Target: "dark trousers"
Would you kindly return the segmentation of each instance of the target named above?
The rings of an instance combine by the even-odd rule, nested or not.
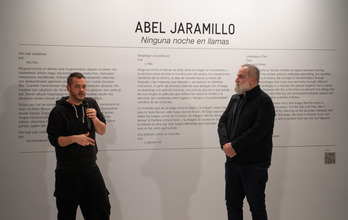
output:
[[[98,168],[92,172],[80,175],[63,174],[56,172],[55,194],[58,213],[58,220],[75,220],[76,218],[77,207],[80,206],[82,214],[85,220],[109,220],[111,207],[109,200],[109,193],[106,187],[102,176]]]
[[[253,220],[267,220],[267,215],[265,201],[265,191],[266,183],[268,180],[268,171],[269,165],[265,163],[254,164],[250,165],[243,165],[237,164],[230,162],[226,162],[225,167],[226,192],[225,196],[228,215],[228,220],[243,220],[243,202],[245,197],[246,197],[251,211]]]

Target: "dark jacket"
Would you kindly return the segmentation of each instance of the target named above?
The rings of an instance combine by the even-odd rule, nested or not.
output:
[[[243,104],[238,107],[238,104],[243,97],[242,95],[233,95],[225,111],[219,120],[218,131],[221,149],[225,143],[231,142],[233,147],[237,154],[236,156],[231,159],[227,159],[235,163],[246,164],[262,162],[270,163],[271,159],[273,144],[272,139],[275,115],[275,111],[273,103],[270,97],[257,86],[246,93]]]
[[[96,167],[96,156],[98,149],[96,144],[93,146],[82,146],[76,143],[70,145],[65,147],[60,147],[58,143],[58,138],[61,136],[67,136],[83,134],[89,132],[89,136],[95,140],[95,130],[92,121],[88,119],[85,113],[87,108],[94,108],[97,112],[97,116],[101,122],[107,123],[97,103],[94,99],[86,97],[81,105],[75,106],[66,101],[68,97],[64,97],[56,102],[56,106],[50,112],[48,121],[47,130],[48,138],[51,144],[55,147],[57,162],[56,172],[58,171],[63,172],[80,173],[85,171],[92,167]]]

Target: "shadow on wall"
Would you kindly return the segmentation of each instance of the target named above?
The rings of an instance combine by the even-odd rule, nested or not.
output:
[[[1,181],[1,189],[0,193],[2,197],[0,219],[50,219],[50,210],[52,207],[48,200],[48,194],[53,196],[53,192],[48,192],[47,183],[45,178],[45,174],[47,169],[47,159],[48,155],[45,153],[20,153],[20,149],[24,149],[27,147],[30,152],[30,145],[26,146],[25,141],[18,139],[18,115],[17,117],[18,102],[17,98],[18,88],[18,84],[8,85],[8,87],[3,95],[3,101],[4,111],[0,114],[1,136],[1,157],[0,161]]]
[[[162,219],[169,220],[190,220],[189,212],[191,197],[197,189],[199,180],[201,175],[201,149],[199,149],[201,137],[194,140],[196,149],[178,149],[184,146],[175,146],[175,143],[169,143],[173,146],[168,146],[161,144],[156,145],[151,155],[143,166],[142,172],[144,176],[151,177],[158,185],[160,196],[161,211]],[[176,138],[170,137],[170,138],[174,139]]]
[[[122,220],[124,219],[122,215],[121,208],[121,204],[118,198],[117,193],[110,177],[111,176],[107,175],[114,172],[109,170],[110,166],[111,157],[110,153],[106,150],[104,150],[108,145],[113,146],[116,144],[117,134],[116,128],[115,128],[114,124],[110,123],[111,124],[107,124],[107,130],[106,134],[102,136],[98,135],[97,136],[98,147],[99,151],[97,157],[98,157],[97,162],[98,166],[99,166],[103,176],[105,182],[108,189],[110,193],[109,197],[111,205],[111,215],[110,219],[115,220]],[[119,174],[115,173],[116,177]]]
[[[171,220],[190,220],[189,215],[190,199],[197,187],[201,172],[201,161],[200,150],[169,150],[159,149],[163,146],[159,146],[156,150],[154,150],[148,161],[144,164],[143,171],[144,175],[153,178],[158,185],[160,193],[161,199],[160,203],[162,212],[162,219]]]
[[[282,215],[281,214],[281,207],[283,207],[282,203],[284,199],[284,189],[287,173],[287,147],[280,147],[287,144],[289,139],[291,139],[291,132],[286,123],[282,123],[281,127],[282,131],[276,131],[281,128],[277,125],[277,121],[275,124],[274,133],[278,133],[287,134],[286,136],[276,139],[273,138],[274,146],[272,156],[272,162],[271,166],[269,170],[269,181],[267,184],[266,194],[267,208],[269,219],[280,219]],[[281,138],[281,141],[276,141]]]

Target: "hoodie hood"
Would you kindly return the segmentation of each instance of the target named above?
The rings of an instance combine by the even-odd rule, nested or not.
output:
[[[68,100],[69,96],[65,96],[63,97],[59,100],[56,101],[56,106],[68,107],[72,107],[74,109],[76,118],[80,118],[79,117],[77,109],[77,106],[72,104],[68,102],[67,103],[67,98]],[[88,107],[87,107],[88,105],[86,100],[83,100],[82,107],[82,111],[83,115],[82,120],[83,124],[85,121],[85,113]]]

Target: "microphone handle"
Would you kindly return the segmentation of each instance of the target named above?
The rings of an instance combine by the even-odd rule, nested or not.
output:
[[[91,119],[86,115],[87,116],[87,120],[88,130],[91,130]]]
[[[87,118],[87,122],[88,130],[91,130],[91,120],[87,115],[87,110],[89,107],[88,102],[86,102],[84,103],[86,118]]]

